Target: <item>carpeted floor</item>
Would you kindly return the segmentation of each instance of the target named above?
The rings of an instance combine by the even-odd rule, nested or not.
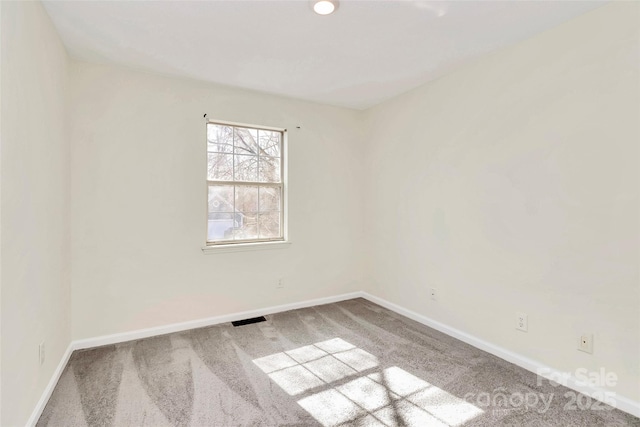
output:
[[[574,394],[568,389],[545,381],[539,385],[536,375],[363,299],[353,300],[270,315],[265,322],[237,327],[225,324],[98,348],[74,352],[37,426],[336,426],[496,426],[559,426],[640,425],[639,419]]]

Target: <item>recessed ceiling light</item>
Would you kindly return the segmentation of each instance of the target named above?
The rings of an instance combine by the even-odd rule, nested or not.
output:
[[[316,13],[320,15],[328,15],[335,11],[335,4],[333,1],[327,0],[320,0],[315,2],[313,8]]]

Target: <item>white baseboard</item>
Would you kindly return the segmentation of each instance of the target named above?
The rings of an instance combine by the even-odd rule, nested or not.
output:
[[[90,348],[118,343],[176,332],[205,327],[218,324],[287,311],[346,300],[363,296],[362,292],[358,291],[339,295],[268,307],[264,308],[201,319],[149,328],[114,334],[79,340],[73,342],[74,350]]]
[[[202,319],[121,333],[74,341],[69,346],[52,376],[26,426],[34,426],[42,413],[73,351],[118,343],[192,329],[210,326],[222,323],[292,310],[337,302],[360,297],[364,298],[381,306],[462,341],[514,364],[535,373],[543,369],[549,372],[550,378],[558,378],[562,373],[541,363],[488,342],[390,302],[384,299],[362,291],[315,299]],[[574,390],[596,398],[605,395],[606,390],[592,386],[586,386],[571,377],[566,386]],[[615,396],[616,408],[640,418],[640,403],[622,396]]]
[[[508,350],[429,318],[366,292],[362,292],[362,297],[381,306],[455,338],[534,373],[542,371],[548,373],[545,377],[551,379],[563,378],[563,373],[544,364]],[[584,384],[573,377],[569,377],[565,386],[569,388],[597,399],[608,395],[604,393],[611,391],[598,387]],[[612,399],[616,408],[640,418],[640,403],[626,397],[617,395]]]
[[[26,425],[29,426],[35,426],[43,411],[68,362],[73,351],[73,343],[70,343],[62,357],[51,378],[44,390],[39,400]]]

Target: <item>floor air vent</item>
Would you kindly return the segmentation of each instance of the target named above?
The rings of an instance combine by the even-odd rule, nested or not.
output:
[[[266,318],[263,316],[259,316],[261,317],[252,318],[236,321],[231,322],[233,326],[238,327],[236,326],[241,326],[249,324],[257,323],[266,321]]]

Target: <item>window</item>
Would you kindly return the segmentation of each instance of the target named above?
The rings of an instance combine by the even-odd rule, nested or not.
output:
[[[285,196],[284,179],[284,144],[285,130],[216,122],[208,122],[207,127],[207,164],[208,203],[207,246],[227,244],[280,241],[284,240],[284,201]]]

